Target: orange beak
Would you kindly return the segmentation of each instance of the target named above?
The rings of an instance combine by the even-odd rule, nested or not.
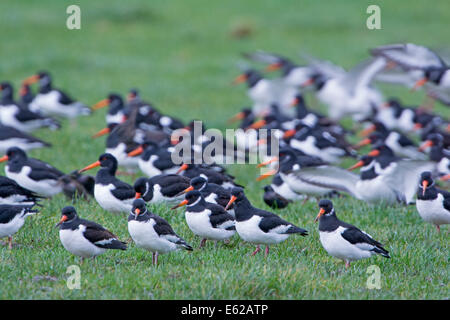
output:
[[[27,78],[23,81],[23,84],[28,85],[35,83],[39,81],[39,75],[34,75],[32,76],[31,76]]]
[[[8,161],[9,159],[10,158],[6,155],[0,158],[0,162]]]
[[[445,181],[450,180],[450,174],[448,174],[440,178],[441,181]]]
[[[141,194],[142,193],[136,192],[135,197],[135,199],[137,199],[141,198]]]
[[[225,210],[228,210],[230,206],[234,203],[237,198],[236,196],[232,195],[230,199],[225,208]]]
[[[182,202],[175,206],[171,208],[172,210],[183,206],[188,204],[188,200],[183,200]]]
[[[63,215],[60,220],[56,225],[55,227],[58,227],[59,226],[69,218],[65,215]]]
[[[287,139],[295,135],[297,131],[295,129],[292,129],[285,131],[283,135],[283,139]]]
[[[364,137],[366,137],[376,130],[376,126],[374,125],[372,125],[367,128],[363,130],[359,133],[359,136]]]
[[[20,96],[23,97],[26,93],[27,95],[28,90],[25,86],[21,86],[19,92]]]
[[[228,121],[229,123],[233,123],[240,120],[244,119],[245,115],[245,113],[244,112],[240,112],[235,115],[236,116],[231,117]]]
[[[139,146],[139,147],[135,149],[127,154],[128,157],[132,157],[142,154],[144,150],[142,146]]]
[[[96,110],[100,109],[109,105],[110,101],[107,97],[106,99],[104,99],[98,102],[91,107],[91,110]]]
[[[423,182],[422,180],[423,194],[424,196],[426,191],[426,190],[429,184],[428,181],[424,180]]]
[[[267,121],[263,119],[259,120],[255,122],[246,129],[257,129],[261,128],[266,125]]]
[[[426,141],[417,149],[422,152],[429,147],[433,146],[433,141],[429,140]]]
[[[281,68],[281,63],[273,63],[269,65],[264,69],[269,72],[274,71],[275,71]]]
[[[311,78],[307,80],[301,85],[301,87],[305,87],[313,84],[314,83],[314,79],[312,78]]]
[[[79,169],[79,173],[81,173],[91,169],[97,167],[101,165],[100,161],[97,161],[93,163],[80,170]]]
[[[422,128],[423,126],[419,123],[415,123],[415,126],[414,124],[413,130],[418,130]]]
[[[107,128],[102,129],[92,136],[93,139],[100,137],[109,133],[110,133],[111,130],[107,127]]]
[[[258,168],[269,165],[270,164],[274,162],[280,161],[279,160],[279,158],[277,157],[275,157],[271,159],[261,163],[257,165],[257,169]]]
[[[359,142],[355,145],[354,146],[355,149],[358,149],[369,144],[371,144],[371,139],[367,138],[365,139],[364,139]]]
[[[181,194],[189,192],[190,191],[194,190],[194,187],[192,186],[190,186],[181,192],[183,193]]]
[[[176,174],[180,174],[181,172],[186,170],[188,167],[188,165],[187,164],[183,164],[178,170],[176,173]]]
[[[275,169],[271,170],[259,176],[256,180],[257,181],[261,181],[276,174],[277,172],[277,170],[273,170]]]
[[[234,79],[233,84],[237,84],[245,82],[248,78],[246,74],[242,74],[238,76]]]
[[[292,107],[294,107],[298,104],[299,100],[298,98],[294,98],[290,105]]]
[[[135,212],[135,220],[137,218],[140,213],[140,209],[138,208],[136,208],[134,214]]]
[[[325,213],[325,210],[322,208],[320,208],[320,210],[314,221],[315,222],[317,222],[321,216]]]
[[[375,149],[371,151],[367,154],[372,157],[376,157],[379,156],[380,152],[378,149]]]
[[[352,166],[347,169],[348,170],[350,171],[360,167],[364,166],[364,162],[361,160],[359,161]]]
[[[411,90],[412,91],[416,90],[424,85],[428,80],[427,78],[423,78],[419,80],[415,83],[415,84]]]

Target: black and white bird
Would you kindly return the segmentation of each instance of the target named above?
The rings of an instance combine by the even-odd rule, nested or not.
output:
[[[120,241],[114,234],[95,222],[83,219],[79,217],[75,208],[71,206],[67,206],[62,209],[61,214],[61,218],[59,222],[56,226],[59,227],[59,234],[60,240],[65,249],[77,256],[81,256],[81,263],[86,258],[94,258],[109,249],[127,250],[127,246],[125,242]]]
[[[135,197],[135,192],[132,186],[120,180],[115,177],[118,165],[116,158],[110,154],[107,153],[100,155],[99,160],[78,171],[80,173],[100,166],[101,168],[97,173],[95,179],[94,196],[99,205],[105,210],[113,212],[124,212],[129,213],[132,207],[132,203]]]
[[[59,129],[60,125],[56,120],[42,115],[36,112],[29,110],[27,106],[23,106],[13,100],[13,86],[8,82],[4,82],[0,84],[1,97],[0,104],[0,122],[4,125],[12,127],[24,132],[30,132],[40,128],[47,127],[53,130]]]
[[[74,118],[80,115],[88,115],[92,112],[87,106],[80,102],[74,100],[61,90],[52,87],[52,79],[49,73],[42,71],[37,74],[31,76],[24,80],[24,83],[29,85],[36,82],[39,82],[39,91],[29,105],[30,111],[39,112],[46,115],[52,115],[70,118]]]
[[[191,179],[189,187],[182,192],[185,193],[194,190],[200,191],[201,195],[202,195],[206,202],[217,204],[225,208],[231,198],[231,193],[229,189],[224,188],[219,185],[213,183],[209,183],[207,179],[203,177],[199,176]],[[234,218],[234,211],[232,205],[227,212],[231,214]]]
[[[106,124],[109,125],[113,123],[115,124],[119,124],[123,122],[126,116],[125,107],[122,97],[118,94],[114,93],[110,93],[107,98],[100,101],[93,105],[90,110],[94,111],[100,109],[104,107],[109,106],[108,111],[106,115]]]
[[[190,179],[186,177],[174,174],[163,174],[148,178],[142,177],[137,179],[134,184],[135,196],[137,198],[142,198],[145,202],[154,203],[168,203],[179,202],[184,198],[183,191],[190,186]]]
[[[383,248],[382,244],[375,240],[368,234],[352,225],[339,220],[334,209],[331,201],[323,199],[319,203],[320,210],[315,220],[319,222],[319,233],[320,241],[325,250],[332,256],[345,261],[347,269],[352,261],[371,257],[372,255],[379,254],[386,258],[390,258],[388,251]]]
[[[12,205],[16,204],[21,205],[35,205],[42,198],[33,192],[27,189],[22,187],[13,180],[3,176],[0,176],[0,204],[8,204]]]
[[[182,248],[192,251],[193,249],[186,241],[176,234],[170,225],[166,220],[151,212],[147,208],[144,200],[140,199],[134,200],[132,209],[128,218],[128,230],[136,246],[152,252],[152,261],[154,265],[157,265],[158,259],[158,255],[170,252]]]
[[[445,175],[450,174],[450,150],[445,148],[444,149],[443,140],[444,139],[442,135],[438,133],[432,133],[427,135],[426,139],[419,148],[420,151],[428,151],[430,160],[436,162],[436,170],[439,175]]]
[[[63,190],[63,183],[61,179],[64,175],[64,173],[47,163],[40,160],[28,157],[25,151],[17,147],[12,147],[7,150],[6,155],[0,158],[0,162],[8,161],[5,167],[5,172],[7,177],[17,182],[20,186],[29,190],[41,196],[47,197],[51,197],[57,194]]]
[[[222,206],[212,203],[206,202],[199,191],[194,190],[188,192],[185,197],[185,199],[176,206],[171,209],[174,209],[186,205],[185,218],[189,227],[194,234],[202,238],[200,245],[200,248],[204,246],[207,240],[219,241],[228,239],[234,235],[236,231],[235,226],[235,221],[233,216],[226,212]]]
[[[417,194],[416,207],[421,218],[425,221],[434,224],[438,232],[440,231],[440,226],[444,224],[450,224],[450,192],[437,188],[430,172],[422,172]]]
[[[0,238],[8,237],[8,243],[9,249],[12,249],[12,236],[24,225],[26,217],[37,213],[38,211],[32,209],[34,205],[20,205],[0,204]]]
[[[33,149],[47,147],[51,147],[51,144],[46,142],[31,135],[9,126],[7,126],[0,124],[0,153],[6,153],[7,150],[12,147],[18,147],[26,151]]]
[[[242,188],[236,187],[231,190],[231,194],[232,196],[227,207],[234,203],[235,204],[236,226],[236,231],[243,240],[252,243],[257,244],[257,249],[251,254],[254,255],[260,251],[260,244],[266,245],[265,252],[266,257],[269,253],[269,245],[276,244],[286,240],[290,235],[298,233],[303,236],[307,235],[308,231],[298,227],[282,219],[273,213],[253,207],[250,202],[246,197]]]
[[[268,185],[264,187],[263,201],[270,207],[274,209],[282,209],[288,206],[292,201],[285,198],[279,194],[275,192],[272,186]]]

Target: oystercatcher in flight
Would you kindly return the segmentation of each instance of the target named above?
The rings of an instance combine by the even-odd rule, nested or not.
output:
[[[134,200],[132,209],[128,218],[128,230],[136,246],[152,252],[152,263],[157,266],[158,259],[158,255],[170,252],[182,248],[192,252],[193,249],[186,241],[176,234],[170,225],[166,220],[147,210],[144,200],[140,199]]]
[[[200,245],[200,249],[204,246],[207,240],[212,240],[216,241],[227,240],[235,234],[235,221],[233,216],[226,212],[222,206],[212,203],[206,202],[200,192],[201,191],[193,190],[187,193],[184,200],[171,209],[174,209],[186,205],[185,218],[189,227],[193,233],[202,238]]]
[[[226,209],[232,204],[235,203],[236,226],[236,230],[240,237],[245,241],[257,244],[257,249],[251,254],[254,255],[260,251],[260,244],[266,244],[265,256],[269,255],[269,245],[279,243],[286,240],[290,235],[298,233],[303,236],[307,235],[308,231],[298,227],[282,219],[273,213],[253,207],[246,197],[242,188],[236,187],[231,190],[231,198]]]
[[[100,166],[101,168],[97,173],[95,179],[94,195],[96,200],[103,209],[113,212],[130,212],[135,195],[134,188],[130,185],[116,178],[115,176],[118,164],[116,158],[110,154],[107,153],[100,155],[99,160],[78,171],[80,173]]]
[[[5,167],[5,172],[7,177],[17,182],[21,186],[39,195],[46,197],[50,197],[62,191],[63,187],[63,183],[60,179],[65,175],[63,173],[49,164],[34,158],[29,158],[25,152],[25,151],[17,147],[12,147],[7,150],[6,155],[0,158],[0,162],[8,161]]]
[[[12,237],[23,225],[25,221],[26,217],[34,214],[39,211],[32,209],[35,204],[29,205],[20,205],[0,204],[0,238],[8,237],[8,243],[9,249],[12,249]]]
[[[417,195],[416,206],[420,216],[424,221],[429,222],[435,225],[438,232],[440,231],[440,225],[446,224],[450,224],[450,192],[440,189],[435,186],[435,182],[432,178],[431,172],[422,172]]]
[[[352,261],[368,258],[376,254],[382,255],[383,257],[390,258],[388,251],[383,248],[382,244],[375,240],[368,234],[354,226],[338,219],[334,208],[332,202],[324,199],[319,202],[319,206],[320,210],[315,220],[319,222],[319,231],[320,241],[325,250],[332,256],[345,261],[347,269]]]
[[[97,223],[87,220],[79,218],[75,208],[71,206],[67,206],[62,209],[60,222],[55,225],[60,229],[59,234],[60,240],[65,249],[73,254],[81,257],[81,262],[82,264],[85,258],[94,258],[99,255],[104,253],[108,249],[113,249],[126,250],[127,246],[125,242],[120,241],[115,235]]]

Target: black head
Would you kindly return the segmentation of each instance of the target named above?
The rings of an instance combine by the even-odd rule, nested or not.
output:
[[[190,191],[186,194],[185,199],[187,202],[187,206],[191,206],[197,203],[201,197],[201,193],[197,190],[193,190],[191,191]]]
[[[335,214],[334,211],[333,204],[330,200],[326,199],[322,199],[324,200],[320,200],[318,205],[320,209],[320,210],[316,218],[315,217],[315,221],[319,220],[322,216],[330,216]]]
[[[52,79],[50,74],[46,71],[41,71],[37,73],[38,79],[39,77],[39,82],[41,86],[49,85],[51,83]]]
[[[18,147],[11,147],[7,150],[6,155],[7,159],[3,159],[6,160],[27,159],[27,155],[25,151]]]
[[[77,214],[76,209],[72,206],[67,206],[63,208],[61,212],[61,218],[59,222],[56,226],[60,226],[59,225],[71,222],[78,217]]]
[[[419,184],[419,187],[422,191],[422,196],[425,195],[426,190],[429,189],[434,186],[434,180],[433,180],[431,172],[427,171],[423,172],[422,172]]]
[[[11,83],[6,81],[1,83],[0,84],[0,89],[2,93],[2,97],[9,96],[7,97],[12,97],[13,93],[13,87]]]
[[[381,142],[382,144],[384,140],[383,135],[379,132],[374,132],[369,135],[370,143],[375,145]]]
[[[324,86],[327,81],[328,80],[326,76],[321,73],[314,73],[311,78],[312,82],[317,90],[321,90],[323,86]]]
[[[390,98],[387,103],[388,108],[389,107],[398,108],[402,108],[402,105],[399,99],[395,98]]]
[[[135,181],[134,186],[133,186],[136,193],[136,197],[138,198],[142,197],[142,199],[146,201],[150,201],[153,197],[153,185],[150,184],[149,179],[148,179],[144,177],[140,177]]]
[[[244,73],[246,82],[247,82],[248,87],[253,87],[258,81],[262,79],[262,76],[258,71],[251,69],[249,70],[248,70]]]
[[[118,163],[117,160],[112,154],[108,153],[103,153],[105,154],[100,155],[99,160],[101,168],[102,167],[109,168],[113,168],[113,167],[117,168]]]
[[[434,146],[442,146],[443,144],[444,139],[442,135],[439,133],[432,133],[428,135],[427,135],[426,139],[427,141],[431,141],[433,147]]]
[[[109,103],[110,107],[113,107],[119,105],[123,105],[123,100],[121,96],[119,94],[115,93],[110,93],[108,96]]]
[[[265,187],[263,188],[265,192],[273,192],[274,191],[272,187],[269,185],[265,185],[267,186],[263,186]]]
[[[245,194],[243,188],[238,187],[234,187],[233,189],[232,187],[231,194],[234,198],[235,196],[237,202],[244,199],[245,198]]]
[[[135,216],[135,218],[136,220],[138,216],[147,213],[147,210],[145,202],[143,199],[135,199],[133,202],[132,207],[131,214]]]
[[[193,190],[200,190],[206,185],[207,181],[206,179],[200,176],[193,178],[190,182],[191,186],[195,189]]]

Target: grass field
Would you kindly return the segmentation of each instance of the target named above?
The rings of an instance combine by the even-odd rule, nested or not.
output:
[[[448,1],[377,1],[382,11],[382,30],[367,30],[366,25],[366,9],[373,1],[301,1],[136,1],[75,1],[81,8],[81,30],[67,30],[65,9],[72,1],[24,1],[2,0],[0,4],[0,29],[2,33],[0,56],[0,80],[10,80],[17,86],[26,77],[41,69],[50,71],[57,86],[91,106],[112,91],[125,93],[132,87],[140,88],[144,98],[153,102],[162,111],[185,120],[203,119],[209,128],[225,128],[227,118],[249,103],[244,87],[232,87],[229,82],[240,72],[235,66],[242,52],[260,49],[282,53],[296,60],[301,50],[348,67],[367,57],[367,48],[394,42],[413,42],[437,48],[449,46],[450,5]],[[66,285],[67,267],[80,262],[62,247],[55,224],[59,220],[61,207],[71,204],[62,194],[45,202],[41,213],[29,220],[13,239],[19,244],[12,251],[0,246],[0,299],[445,299],[449,299],[449,248],[448,227],[442,228],[441,234],[420,219],[415,206],[397,207],[371,206],[348,197],[333,200],[339,217],[361,228],[383,243],[391,253],[392,259],[376,257],[357,262],[347,271],[343,263],[329,256],[321,246],[314,218],[318,210],[316,203],[295,204],[279,212],[282,217],[310,231],[309,237],[290,237],[288,241],[272,247],[269,258],[265,260],[262,254],[250,258],[253,247],[235,237],[229,245],[219,245],[216,250],[211,242],[203,251],[177,252],[161,256],[158,268],[151,266],[151,255],[131,244],[126,252],[109,252],[81,266],[81,290],[69,290]],[[34,134],[54,144],[53,148],[32,151],[30,155],[49,162],[66,173],[80,168],[96,160],[104,150],[104,139],[91,140],[90,136],[104,126],[104,110],[89,117],[80,117],[74,125],[66,121],[59,132],[41,130]],[[94,201],[74,203],[80,215],[100,223],[124,240],[129,240],[126,216],[105,212]],[[254,181],[258,173],[254,166],[234,166],[229,169],[246,188],[246,194],[255,206],[264,207],[261,188],[266,183]],[[182,209],[174,212],[163,206],[150,208],[168,220],[176,231],[195,247],[200,242],[187,227]],[[423,93],[411,93],[404,89],[385,87],[386,96],[397,95],[410,104],[421,104]],[[369,290],[366,286],[369,265],[377,265],[381,271],[381,289]],[[238,38],[232,35],[241,30],[248,30],[248,36]],[[318,105],[308,96],[309,104]]]

